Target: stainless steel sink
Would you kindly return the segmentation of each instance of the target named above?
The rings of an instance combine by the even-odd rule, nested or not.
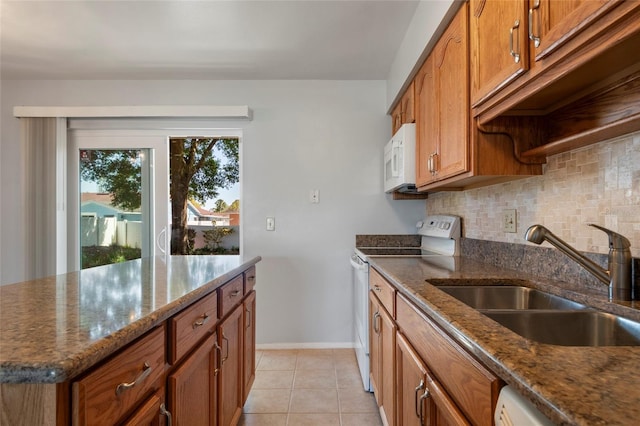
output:
[[[565,346],[640,346],[640,323],[614,315],[592,310],[570,311],[502,310],[481,310],[482,313],[492,319],[523,337],[542,343]]]
[[[452,296],[464,303],[476,309],[515,309],[519,310],[540,309],[567,310],[586,309],[585,305],[554,295],[534,289],[522,286],[438,286],[439,289]]]
[[[523,337],[540,343],[564,346],[640,346],[640,323],[629,319],[595,310],[585,305],[549,293],[519,285],[441,285],[437,288],[475,309],[498,323]]]

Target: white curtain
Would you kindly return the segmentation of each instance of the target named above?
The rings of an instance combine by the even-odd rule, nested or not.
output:
[[[62,247],[66,247],[65,228],[59,230],[59,217],[64,214],[66,202],[64,177],[67,173],[58,173],[60,168],[65,168],[66,158],[66,118],[26,118],[21,118],[21,141],[23,152],[23,179],[24,185],[23,200],[26,240],[25,279],[34,279],[66,272],[66,249],[58,250]]]

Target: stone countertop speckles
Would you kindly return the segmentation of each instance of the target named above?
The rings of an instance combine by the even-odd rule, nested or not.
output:
[[[428,315],[487,366],[521,394],[527,397],[552,420],[559,424],[594,425],[635,425],[640,415],[640,347],[568,347],[542,344],[523,338],[431,285],[428,280],[456,280],[459,285],[466,282],[490,284],[494,279],[527,281],[527,285],[566,296],[580,293],[578,289],[565,288],[565,284],[541,279],[516,271],[504,269],[464,258],[457,258],[453,265],[448,266],[419,257],[389,258],[369,257],[371,265],[396,284],[400,292]],[[633,302],[611,303],[598,293],[582,298],[593,306],[630,317],[640,318],[640,312]]]
[[[246,261],[237,256],[173,256],[165,258],[141,259],[25,282],[0,286],[0,383],[60,383],[75,376],[159,324],[178,311],[226,282],[260,260],[260,256]]]

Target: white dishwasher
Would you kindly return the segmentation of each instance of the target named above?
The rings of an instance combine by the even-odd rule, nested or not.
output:
[[[551,426],[555,424],[545,416],[529,401],[517,393],[510,386],[506,386],[501,389],[497,403],[494,418],[496,426]]]

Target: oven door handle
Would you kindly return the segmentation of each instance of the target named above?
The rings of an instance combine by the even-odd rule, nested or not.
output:
[[[361,261],[357,256],[358,255],[353,254],[350,259],[350,262],[353,268],[357,270],[364,270],[367,268],[367,264]]]

